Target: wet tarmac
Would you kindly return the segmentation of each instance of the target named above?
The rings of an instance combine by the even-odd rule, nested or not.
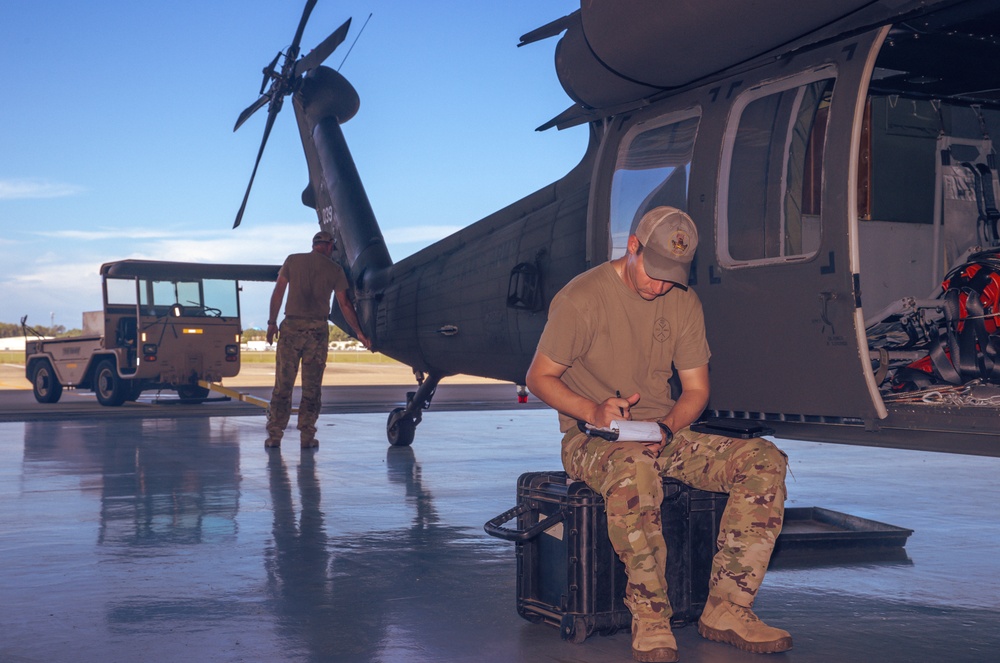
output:
[[[204,401],[184,402],[171,390],[143,392],[137,400],[118,407],[101,407],[92,391],[66,389],[57,404],[37,403],[30,389],[0,390],[0,422],[96,418],[165,418],[218,416],[265,415],[264,407],[213,391]],[[525,404],[518,404],[515,386],[509,383],[492,382],[480,384],[439,384],[432,400],[432,410],[469,410],[478,411],[516,408],[520,410],[546,407],[533,397]],[[322,413],[388,412],[406,404],[407,393],[414,391],[416,385],[384,384],[342,386],[324,385],[322,389]],[[233,392],[265,401],[270,399],[272,388],[268,386],[240,386],[232,388]],[[296,387],[293,394],[293,403],[298,403],[301,389]]]
[[[515,613],[515,545],[484,534],[483,522],[514,505],[516,479],[524,471],[559,469],[557,424],[551,410],[428,411],[412,448],[388,448],[384,436],[386,412],[322,414],[319,451],[302,451],[293,436],[280,451],[264,451],[261,416],[91,417],[0,422],[0,662],[289,662],[630,661],[628,634],[593,636],[580,645],[562,640],[554,627],[529,623]],[[793,633],[794,649],[781,655],[757,656],[701,639],[694,627],[677,630],[682,662],[1000,661],[1000,459],[779,441],[790,457],[789,506],[820,506],[914,530],[902,556],[888,561],[815,557],[770,571],[755,607],[764,619]]]

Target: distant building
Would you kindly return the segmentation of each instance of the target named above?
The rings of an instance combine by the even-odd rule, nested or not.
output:
[[[329,349],[333,351],[363,351],[364,347],[354,339],[346,341],[334,341],[329,344]],[[245,352],[273,351],[276,350],[276,344],[267,345],[266,341],[260,341],[247,341],[241,345],[241,350]],[[23,350],[23,341],[21,347]]]
[[[22,336],[13,337],[0,338],[0,351],[13,351],[24,352],[25,350],[26,339]]]
[[[364,347],[357,341],[352,339],[345,341],[334,341],[329,344],[329,349],[336,351],[363,351]]]

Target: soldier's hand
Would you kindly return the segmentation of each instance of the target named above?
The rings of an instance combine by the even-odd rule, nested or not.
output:
[[[630,408],[636,404],[641,399],[638,392],[627,398],[621,397],[610,397],[598,405],[596,415],[597,420],[592,423],[599,427],[608,427],[613,420],[631,420]]]
[[[655,456],[659,456],[660,454],[666,446],[666,441],[665,434],[661,434],[661,441],[657,442],[644,442],[644,444]]]
[[[274,324],[269,324],[267,329],[266,340],[267,344],[273,344],[274,339],[278,332],[278,327]]]

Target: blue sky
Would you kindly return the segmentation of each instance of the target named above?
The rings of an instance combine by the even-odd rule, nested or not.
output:
[[[231,229],[253,165],[267,113],[262,109],[234,134],[232,129],[239,112],[258,97],[262,69],[292,38],[305,1],[251,0],[93,0],[0,0],[0,61],[5,62],[5,96],[0,117],[0,322],[16,322],[27,313],[30,324],[80,327],[82,311],[100,309],[99,265],[124,258],[277,264],[290,252],[306,250],[317,221],[298,199],[308,177],[291,105],[286,103],[269,140],[240,229]],[[346,76],[360,93],[361,109],[343,128],[393,259],[398,260],[563,176],[584,154],[586,129],[533,131],[571,104],[554,76],[555,38],[517,49],[519,36],[580,7],[571,0],[508,0],[504,2],[319,0],[301,41],[304,54],[351,16],[354,20],[346,42],[326,62]],[[263,325],[269,286],[248,286],[243,301],[245,327]],[[341,62],[370,13],[371,18],[343,66]]]

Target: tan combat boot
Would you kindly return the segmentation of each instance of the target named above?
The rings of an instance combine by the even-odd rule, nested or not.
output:
[[[755,653],[775,653],[792,649],[792,638],[787,631],[766,625],[755,615],[751,609],[710,595],[698,624],[699,634],[706,639],[726,643],[743,650]]]
[[[670,627],[669,620],[665,620],[654,622],[641,622],[633,617],[632,626],[632,655],[634,660],[646,663],[672,663],[678,661],[677,644]]]

